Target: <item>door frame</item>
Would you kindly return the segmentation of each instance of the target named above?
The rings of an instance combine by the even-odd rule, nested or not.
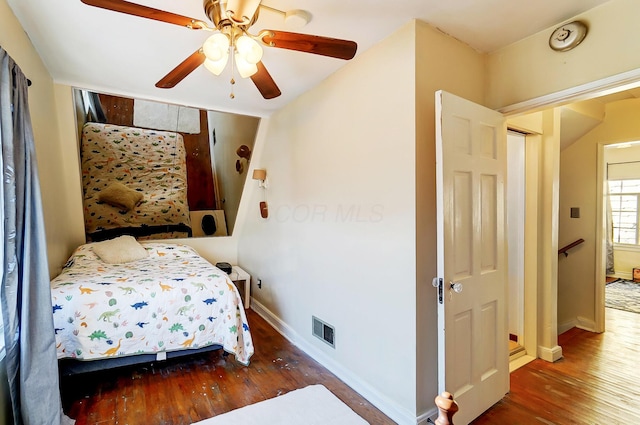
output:
[[[524,300],[523,323],[524,355],[510,362],[510,372],[530,362],[538,357],[538,306],[540,301],[538,293],[538,248],[540,243],[538,230],[539,218],[538,210],[540,181],[540,162],[542,137],[538,132],[539,130],[520,122],[516,124],[507,119],[507,126],[509,130],[514,130],[524,134],[525,138],[525,194],[524,207],[525,211],[524,234],[524,286],[523,290]]]
[[[553,93],[503,107],[499,109],[507,118],[523,115],[561,106],[565,104],[589,99],[633,88],[640,86],[640,67],[632,70],[596,80]],[[598,183],[596,201],[596,240],[594,284],[594,319],[596,332],[605,332],[604,283],[597,284],[606,280],[605,252],[603,248],[604,238],[604,215],[602,210],[604,206],[602,198],[603,192],[602,188],[604,145],[599,143],[597,157],[597,179]],[[536,255],[536,266],[525,264],[525,306],[530,304],[543,305],[554,302],[557,306],[557,294],[550,293],[547,297],[538,296],[537,289],[538,272]],[[531,246],[529,225],[525,232],[525,250]],[[525,307],[525,345],[527,340],[527,330],[531,330]],[[535,292],[527,283],[535,282]],[[527,198],[527,214],[530,211]],[[526,167],[531,168],[527,158]],[[550,323],[557,328],[557,316],[556,323]],[[527,146],[527,155],[531,151]],[[527,182],[530,176],[527,171]],[[529,355],[529,347],[525,347]],[[536,316],[535,321],[537,326],[538,320]]]
[[[511,371],[538,357],[538,305],[540,301],[538,293],[538,257],[539,235],[538,231],[539,215],[538,211],[540,178],[540,156],[542,140],[541,135],[530,133],[525,136],[525,217],[524,252],[524,339],[525,356],[510,364]]]
[[[596,222],[595,245],[595,295],[594,302],[595,310],[594,319],[595,331],[600,333],[605,331],[605,292],[606,270],[606,248],[605,244],[606,230],[606,205],[603,198],[605,193],[603,185],[606,184],[606,168],[604,148],[605,143],[598,143],[597,147],[596,192]]]
[[[607,205],[604,200],[606,191],[607,179],[606,147],[614,144],[618,144],[637,140],[636,138],[627,141],[621,140],[609,143],[601,142],[597,144],[596,175],[596,219],[595,248],[595,273],[596,277],[595,284],[595,296],[594,300],[595,308],[594,332],[604,333],[606,329],[605,305],[606,297],[605,291],[606,285],[606,272],[607,268],[606,264],[607,248],[606,244],[607,230]]]
[[[525,274],[524,269],[525,254],[524,245],[525,220],[527,216],[526,211],[526,134],[508,128],[506,137],[507,161],[507,189],[506,202],[507,210],[506,219],[507,227],[508,265],[509,269],[507,305],[509,336],[516,335],[519,346],[524,346],[525,340],[524,327],[524,278]],[[511,178],[515,178],[515,185]]]

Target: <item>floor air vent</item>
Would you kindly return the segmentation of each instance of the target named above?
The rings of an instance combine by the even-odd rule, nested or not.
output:
[[[335,328],[312,315],[313,327],[313,335],[317,337],[335,349]]]

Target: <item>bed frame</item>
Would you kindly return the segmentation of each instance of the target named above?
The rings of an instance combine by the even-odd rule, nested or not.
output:
[[[140,364],[145,364],[164,361],[167,359],[208,352],[222,349],[221,345],[216,344],[196,349],[192,349],[162,352],[162,357],[156,354],[139,354],[127,356],[92,360],[79,360],[67,358],[59,359],[58,362],[59,374],[62,376],[69,376],[77,374]],[[229,355],[225,351],[223,355]]]

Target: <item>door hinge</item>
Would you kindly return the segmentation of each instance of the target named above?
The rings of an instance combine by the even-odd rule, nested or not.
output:
[[[443,279],[441,278],[434,277],[432,281],[433,286],[438,288],[438,300],[440,304],[443,304]]]

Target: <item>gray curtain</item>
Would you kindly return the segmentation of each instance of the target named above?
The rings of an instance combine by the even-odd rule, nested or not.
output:
[[[17,424],[43,425],[69,423],[62,413],[59,386],[44,226],[31,123],[27,99],[28,81],[19,68],[4,50],[0,47],[0,133],[2,182],[0,190],[0,257],[3,261],[0,297],[2,304],[3,330],[6,352],[5,362],[13,420]]]
[[[604,201],[606,204],[606,245],[606,274],[611,276],[615,274],[614,263],[613,231],[613,223],[611,201],[609,190],[609,186],[608,182],[605,182],[604,189],[605,192],[604,197]]]

